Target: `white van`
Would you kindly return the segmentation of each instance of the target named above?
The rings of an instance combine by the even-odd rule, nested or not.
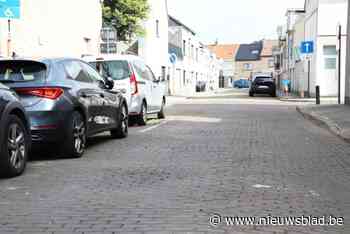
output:
[[[130,120],[135,120],[140,125],[147,125],[148,114],[157,114],[159,118],[165,118],[164,109],[166,102],[166,96],[165,98],[166,88],[165,83],[161,79],[156,77],[150,68],[145,63],[142,59],[136,56],[128,55],[109,55],[96,58],[90,57],[84,57],[85,61],[89,62],[92,66],[104,76],[112,78],[114,81],[114,90],[121,92],[127,101],[129,112]]]

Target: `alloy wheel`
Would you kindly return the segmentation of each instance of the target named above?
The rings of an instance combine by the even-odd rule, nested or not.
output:
[[[128,114],[125,106],[123,106],[122,109],[122,123],[121,121],[122,127],[122,131],[125,133],[129,132],[128,131]]]
[[[19,170],[23,166],[25,162],[26,148],[25,133],[23,129],[16,123],[12,123],[9,128],[8,139],[8,150],[10,157],[10,162],[13,168],[17,170]]]
[[[84,152],[86,143],[86,131],[84,122],[79,118],[76,118],[74,122],[73,137],[74,135],[74,147],[77,153],[80,154]]]

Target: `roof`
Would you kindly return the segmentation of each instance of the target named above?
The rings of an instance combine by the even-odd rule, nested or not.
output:
[[[221,59],[227,60],[228,59],[234,59],[238,50],[239,46],[239,44],[219,44],[215,45],[208,45],[209,50],[216,54],[217,57]]]
[[[269,57],[273,56],[273,52],[276,47],[278,47],[279,42],[277,41],[279,40],[264,40],[263,43],[263,48],[261,54],[262,57]]]
[[[241,44],[237,52],[236,57],[236,61],[255,61],[260,60],[261,53],[263,45],[263,42],[261,41],[257,42],[254,42],[250,44]]]
[[[169,19],[169,24],[171,23],[170,21],[173,21],[176,25],[181,26],[183,27],[194,35],[196,35],[196,33],[189,27],[183,23],[179,20],[170,15],[168,15]],[[168,26],[172,26],[174,25],[170,25]]]

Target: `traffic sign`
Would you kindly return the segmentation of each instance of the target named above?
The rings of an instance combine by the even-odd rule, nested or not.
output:
[[[177,55],[175,53],[171,53],[169,56],[170,61],[172,64],[176,64],[177,60]]]
[[[301,43],[301,48],[300,50],[302,54],[312,54],[314,51],[314,42],[312,41],[305,41]]]
[[[0,18],[13,19],[19,19],[20,17],[20,0],[0,0]]]

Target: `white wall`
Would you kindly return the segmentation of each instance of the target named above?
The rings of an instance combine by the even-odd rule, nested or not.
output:
[[[169,58],[168,53],[168,13],[167,4],[166,0],[148,0],[151,8],[148,19],[144,23],[146,33],[144,37],[139,39],[139,56],[141,56],[152,69],[156,76],[161,76],[161,70],[162,66],[167,67]],[[157,20],[158,22],[158,29],[159,33],[157,36]]]
[[[311,94],[315,95],[315,86],[320,84],[321,92],[321,96],[336,96],[338,93],[338,85],[337,70],[329,70],[325,69],[325,58],[323,50],[324,46],[333,46],[337,45],[337,37],[336,39],[337,25],[340,23],[343,27],[343,34],[346,34],[347,20],[347,0],[310,0],[306,7],[305,26],[305,40],[310,40],[315,42],[315,51],[311,58],[311,80],[310,84],[311,88]],[[344,99],[345,71],[346,47],[346,37],[344,36],[342,40],[343,47],[342,48],[342,86],[343,88],[341,92]],[[305,70],[307,73],[307,67],[305,63]]]
[[[343,34],[346,34],[347,26],[347,0],[320,0],[320,4],[318,10],[318,43],[317,41],[318,48],[317,53],[318,57],[317,66],[317,83],[321,88],[321,96],[338,96],[338,70],[325,70],[325,57],[323,53],[323,46],[336,46],[338,41],[336,36],[337,32],[337,25],[340,24],[343,26]],[[342,37],[342,45],[341,58],[342,62],[341,69],[341,84],[342,88],[341,91],[342,101],[345,97],[345,91],[344,87],[345,83],[346,49],[346,36]]]
[[[100,0],[40,0],[22,0],[21,19],[17,20],[12,20],[12,50],[21,56],[66,56],[79,57],[83,54],[98,54],[99,50],[99,44],[100,32],[102,25],[102,12]],[[7,56],[7,20],[0,20],[0,52],[2,56]],[[89,45],[83,38],[90,39]]]

